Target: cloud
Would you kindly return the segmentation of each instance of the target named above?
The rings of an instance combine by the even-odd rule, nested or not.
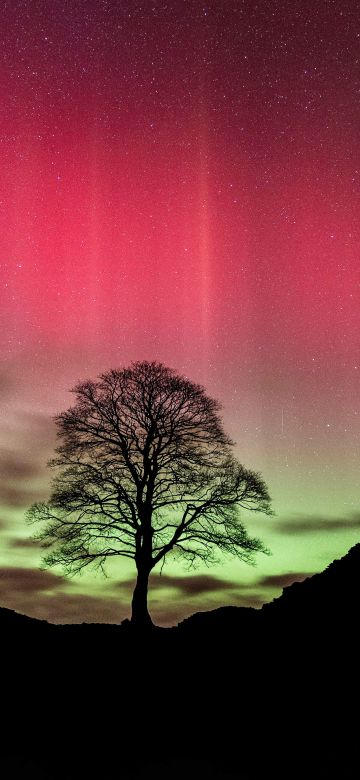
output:
[[[8,546],[12,549],[43,549],[42,544],[39,542],[31,538],[22,538],[16,537],[18,538],[13,538],[8,542]]]
[[[239,590],[234,592],[236,596],[231,603],[229,600],[226,604],[217,604],[215,608],[226,606],[234,606],[240,608],[249,608],[260,609],[269,598],[262,592],[257,590],[257,583],[252,583],[252,585],[244,588],[245,589],[239,588]]]
[[[332,518],[330,517],[299,515],[279,521],[274,524],[274,531],[288,535],[298,535],[316,533],[322,532],[326,533],[340,531],[360,529],[360,513],[353,513],[339,517]]]
[[[206,593],[231,589],[234,585],[230,582],[210,575],[193,575],[186,577],[182,577],[167,575],[154,574],[151,578],[151,587],[154,589],[171,588],[175,589],[184,596],[195,596]]]
[[[20,412],[11,426],[7,428],[3,426],[0,432],[4,445],[0,452],[0,472],[2,476],[0,488],[0,503],[9,508],[24,508],[36,501],[42,500],[47,497],[49,489],[50,472],[47,468],[47,462],[53,451],[55,439],[53,421],[46,416],[35,413]]]
[[[21,508],[27,508],[33,503],[43,500],[46,495],[47,491],[41,488],[37,489],[31,489],[19,487],[3,484],[0,486],[0,503],[5,507],[10,509]]]
[[[7,567],[0,567],[0,606],[4,607],[35,618],[47,620],[56,623],[80,623],[85,622],[118,623],[128,615],[130,605],[128,601],[123,602],[120,598],[99,597],[83,594],[71,593],[68,589],[74,585],[64,577],[51,572],[33,568]]]
[[[311,577],[313,573],[305,572],[288,572],[281,574],[269,575],[261,578],[257,581],[256,585],[262,588],[267,588],[271,589],[287,587],[295,582],[303,582],[306,578]]]
[[[234,583],[209,575],[193,575],[185,577],[166,575],[154,574],[150,576],[150,588],[151,592],[161,591],[168,589],[176,590],[180,596],[189,597],[211,592],[228,590],[234,588]],[[135,579],[127,579],[113,584],[111,587],[117,587],[128,592],[133,591]]]
[[[38,619],[44,619],[52,623],[63,624],[95,623],[102,623],[119,624],[125,618],[130,616],[130,604],[119,599],[90,596],[84,594],[56,593],[51,595],[41,594],[35,603],[25,605],[25,609],[19,611]]]
[[[18,414],[18,419],[23,430],[26,434],[26,447],[30,449],[31,458],[38,453],[42,459],[42,450],[52,450],[56,440],[56,433],[54,421],[52,417],[44,413],[23,411]]]
[[[51,572],[38,569],[15,567],[0,567],[0,599],[3,600],[16,594],[26,594],[30,593],[35,597],[39,592],[46,591],[50,591],[64,586],[68,583],[65,578]]]
[[[272,590],[285,587],[295,582],[300,582],[312,575],[312,573],[300,571],[301,572],[287,572],[279,574],[264,576],[252,582],[237,583],[222,579],[209,575],[194,575],[186,577],[152,575],[150,581],[150,590],[155,593],[161,589],[171,588],[176,589],[181,596],[188,597],[202,595],[208,593],[223,592],[226,599],[230,593],[241,598],[246,598],[247,603],[251,600],[257,605],[262,604],[264,600],[264,596],[258,593],[259,589],[268,589]],[[134,581],[127,581],[133,587]]]
[[[20,453],[4,449],[0,454],[0,470],[3,478],[8,479],[29,479],[38,476],[39,472],[39,466],[36,464],[27,457]]]

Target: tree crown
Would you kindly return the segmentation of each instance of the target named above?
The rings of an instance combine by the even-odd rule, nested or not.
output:
[[[203,387],[188,380],[159,362],[134,362],[129,368],[108,371],[97,380],[79,383],[72,392],[76,395],[76,404],[55,418],[61,442],[50,465],[57,471],[49,501],[32,507],[29,513],[30,521],[46,521],[38,537],[50,551],[45,560],[47,564],[61,563],[69,573],[77,572],[90,563],[103,567],[109,557],[124,556],[135,560],[138,570],[145,566],[150,570],[170,553],[181,555],[191,566],[198,561],[209,563],[218,559],[218,553],[229,553],[251,562],[255,551],[265,550],[260,541],[249,537],[239,518],[239,507],[271,514],[270,498],[265,484],[259,474],[248,470],[235,459],[232,452],[233,442],[224,432],[220,416],[220,403],[207,396]]]

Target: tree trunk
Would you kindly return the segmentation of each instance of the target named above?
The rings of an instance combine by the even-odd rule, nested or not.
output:
[[[146,568],[140,567],[138,570],[137,580],[132,599],[132,611],[131,624],[137,627],[145,628],[153,625],[148,609],[147,601],[148,589],[148,582],[150,571]]]

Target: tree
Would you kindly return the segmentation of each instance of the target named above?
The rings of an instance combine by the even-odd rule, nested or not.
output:
[[[75,574],[91,563],[103,569],[108,559],[118,556],[133,559],[138,572],[132,600],[132,624],[143,626],[151,624],[147,602],[149,576],[155,565],[163,565],[169,554],[183,556],[191,567],[198,561],[209,564],[218,560],[218,553],[229,553],[251,563],[255,551],[266,551],[259,539],[249,537],[239,518],[239,507],[271,514],[270,500],[266,486],[259,475],[244,468],[232,455],[233,443],[224,432],[219,414],[220,404],[206,395],[204,389],[157,362],[135,362],[130,367],[105,373],[98,380],[80,383],[74,389],[76,404],[55,418],[61,443],[49,465],[57,471],[49,501],[32,505],[28,513],[30,522],[46,521],[36,538],[49,550],[44,559],[45,565],[61,564],[67,574]]]

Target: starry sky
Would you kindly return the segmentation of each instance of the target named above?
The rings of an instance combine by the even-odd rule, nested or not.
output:
[[[0,4],[0,275],[0,437],[0,605],[55,622],[118,621],[126,617],[135,573],[129,562],[111,567],[105,581],[89,573],[68,582],[58,570],[39,571],[41,551],[30,539],[23,515],[33,501],[48,498],[50,477],[46,464],[56,443],[52,416],[72,404],[69,389],[78,381],[137,360],[159,360],[202,385],[223,404],[224,428],[236,442],[236,456],[248,467],[261,472],[273,498],[274,518],[242,516],[250,534],[260,536],[273,555],[258,555],[256,568],[229,559],[217,567],[187,572],[174,562],[152,577],[151,608],[154,619],[166,626],[198,610],[229,604],[257,606],[279,594],[283,586],[320,570],[360,540],[359,464],[360,288],[359,260],[360,152],[360,16],[354,0],[213,1],[14,0]]]

